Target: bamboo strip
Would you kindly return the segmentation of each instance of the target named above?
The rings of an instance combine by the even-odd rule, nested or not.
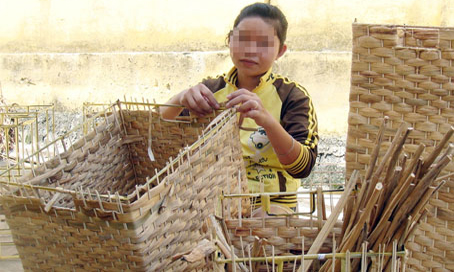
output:
[[[328,219],[312,244],[307,254],[316,254],[319,250],[329,233],[332,229],[339,215],[343,209],[354,186],[358,177],[358,172],[354,172],[354,173],[347,184],[345,189],[335,208],[330,215]],[[304,272],[308,271],[308,270],[311,265],[312,261],[309,261],[306,265],[304,269],[300,268],[299,271],[304,271]]]
[[[442,150],[448,142],[454,133],[454,127],[451,126],[444,136],[443,138],[435,148],[431,154],[426,158],[425,157],[424,163],[422,167],[422,172],[424,173],[432,164],[441,152]]]
[[[365,177],[365,180],[369,180],[372,176],[376,162],[377,162],[378,156],[383,140],[384,134],[389,117],[385,116],[380,127],[377,137],[374,148],[372,153],[370,162],[368,170]]]
[[[417,203],[420,200],[426,189],[438,174],[444,166],[446,166],[452,159],[448,156],[443,159],[434,167],[428,172],[418,184],[400,208],[398,209],[390,226],[386,231],[388,237],[392,237],[396,230],[401,224],[405,215],[411,212],[411,211]],[[373,250],[377,250],[376,244],[375,247],[373,245]]]
[[[238,259],[238,257],[232,251],[228,250],[234,247],[228,244],[224,234],[222,228],[214,216],[215,215],[209,215],[209,218],[213,227],[214,227],[218,240],[218,245],[220,244],[223,249],[223,254],[229,259]],[[248,271],[248,270],[244,264],[240,263],[238,264],[238,268],[242,271]],[[233,265],[234,269],[235,269],[236,265]]]
[[[339,252],[346,252],[350,250],[357,242],[357,238],[362,230],[364,224],[370,215],[370,213],[375,205],[379,197],[380,193],[383,188],[382,183],[377,183],[374,190],[371,198],[368,202],[364,210],[357,223],[347,235],[343,237],[341,244],[339,246]],[[335,264],[336,267],[340,267],[340,261],[336,259]],[[328,260],[327,265],[327,269],[329,270],[332,264]]]
[[[399,137],[405,129],[406,125],[403,123],[399,128],[390,146],[387,151],[383,157],[381,162],[374,174],[372,176],[367,190],[366,197],[362,200],[365,201],[370,198],[373,191],[379,179],[379,178],[383,171],[387,163],[391,156],[393,156],[393,151],[397,149],[399,144]],[[362,203],[361,207],[365,207],[364,203]]]

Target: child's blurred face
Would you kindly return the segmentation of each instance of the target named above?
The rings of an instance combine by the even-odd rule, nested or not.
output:
[[[247,17],[242,20],[233,31],[231,36],[229,45],[230,49],[230,54],[233,62],[239,73],[245,76],[258,76],[267,72],[273,64],[273,62],[283,54],[286,48],[280,49],[280,41],[276,34],[273,26],[259,17]]]

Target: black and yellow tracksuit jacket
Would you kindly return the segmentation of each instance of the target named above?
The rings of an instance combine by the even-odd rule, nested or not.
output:
[[[300,184],[300,179],[309,175],[316,161],[318,137],[317,126],[317,119],[311,99],[307,91],[298,84],[278,75],[273,74],[270,69],[261,79],[259,85],[252,91],[258,95],[266,109],[280,122],[283,127],[301,146],[301,151],[297,159],[289,165],[281,165],[267,137],[265,130],[257,125],[253,119],[245,118],[242,126],[258,129],[254,132],[241,130],[240,134],[250,193],[271,192],[296,192]],[[229,73],[213,78],[209,78],[202,81],[213,93],[218,102],[227,101],[226,96],[238,89],[236,85],[237,79],[237,68],[232,68]],[[271,197],[271,203],[280,204],[289,207],[295,207],[297,203],[296,195],[280,196]]]

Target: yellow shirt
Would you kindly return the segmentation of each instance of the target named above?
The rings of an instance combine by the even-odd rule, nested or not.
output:
[[[256,129],[256,131],[250,131],[240,130],[240,134],[250,193],[271,192],[296,192],[300,184],[300,178],[308,176],[316,160],[318,138],[316,117],[311,100],[306,90],[301,86],[282,77],[274,75],[270,70],[261,77],[260,84],[252,91],[260,98],[264,107],[275,119],[281,123],[286,130],[301,146],[301,152],[296,161],[289,165],[282,165],[274,151],[264,129],[258,126],[253,119],[245,118],[241,126]],[[236,85],[237,75],[236,67],[227,74],[213,79],[206,79],[202,83],[212,90],[217,101],[222,102],[227,100],[226,96],[238,89]],[[296,206],[296,195],[271,197],[271,202],[292,207]]]

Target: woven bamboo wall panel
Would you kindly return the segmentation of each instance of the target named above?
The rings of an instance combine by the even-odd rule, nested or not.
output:
[[[94,130],[56,156],[37,167],[29,174],[16,181],[24,186],[6,186],[0,195],[2,205],[25,270],[30,271],[131,271],[178,271],[210,268],[204,260],[191,263],[172,257],[189,251],[209,235],[204,229],[205,219],[215,212],[222,191],[247,192],[247,185],[240,143],[237,119],[234,110],[226,110],[218,115],[200,119],[191,117],[178,121],[166,121],[160,118],[153,105],[149,106],[150,110],[125,110],[120,103],[112,108]],[[151,161],[148,152],[149,142],[156,161]],[[229,207],[236,213],[238,206],[233,203]],[[247,203],[243,203],[242,208],[247,209]]]
[[[323,226],[323,224],[318,225],[317,221],[312,219],[292,217],[265,217],[263,218],[249,218],[240,220],[236,219],[226,219],[226,226],[229,238],[234,246],[235,253],[239,256],[243,256],[249,247],[258,239],[265,239],[267,242],[264,248],[264,256],[273,256],[273,251],[272,247],[274,247],[274,254],[278,256],[294,254],[301,254],[304,239],[304,252],[307,252]],[[332,232],[328,236],[320,249],[320,253],[333,253],[333,232],[336,237],[339,237],[342,229],[342,222],[336,222]]]
[[[385,116],[389,117],[388,128],[385,134],[385,143],[380,150],[380,157],[385,152],[399,126],[404,123],[413,128],[403,150],[411,157],[421,143],[426,145],[425,153],[430,153],[454,123],[454,28],[401,26],[387,25],[353,24],[353,39],[349,122],[346,156],[347,178],[357,168],[363,177],[368,166],[379,128]],[[410,271],[454,271],[454,265],[454,208],[454,181],[448,178],[446,183],[430,201],[429,212],[412,238],[406,245],[410,252],[409,267]],[[454,163],[451,162],[445,169],[442,175],[454,172]]]

